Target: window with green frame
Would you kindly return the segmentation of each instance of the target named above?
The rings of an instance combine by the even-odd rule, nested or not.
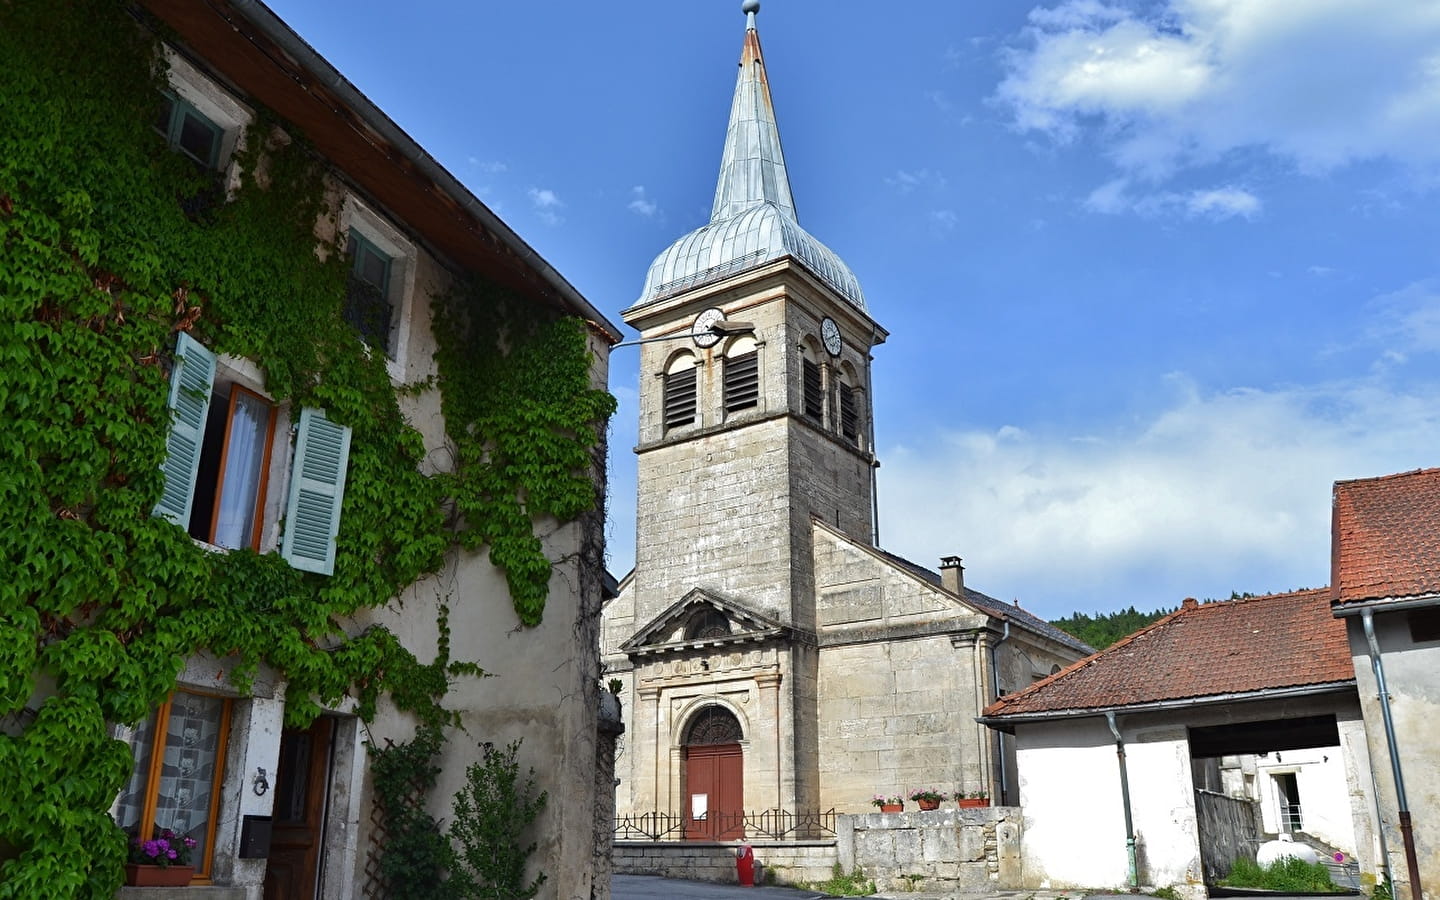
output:
[[[210,877],[231,710],[230,699],[177,690],[154,714],[136,729],[133,745],[136,758],[135,770],[116,804],[116,823],[132,837],[148,839],[166,828],[197,841],[192,857],[197,879]]]
[[[358,232],[350,229],[346,253],[352,261],[344,313],[345,319],[357,330],[366,344],[388,353],[393,311],[390,299],[391,258]]]
[[[154,124],[157,131],[163,135],[170,146],[207,168],[215,168],[218,161],[223,130],[192,105],[169,91],[162,93],[161,106]]]

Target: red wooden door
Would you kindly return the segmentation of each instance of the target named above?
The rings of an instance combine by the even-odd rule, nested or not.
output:
[[[744,838],[743,785],[743,759],[740,744],[694,745],[686,748],[685,781],[685,838],[692,840],[735,840]]]
[[[280,759],[276,779],[271,848],[263,887],[265,900],[315,900],[323,836],[323,822],[328,782],[328,771],[333,731],[333,719],[321,716],[307,729],[285,729],[282,733]]]

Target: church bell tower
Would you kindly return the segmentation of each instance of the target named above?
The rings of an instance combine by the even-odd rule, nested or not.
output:
[[[691,587],[703,587],[740,599],[749,607],[806,632],[815,628],[809,522],[813,516],[861,541],[875,543],[875,520],[871,350],[888,335],[870,316],[858,280],[837,255],[799,226],[756,25],[759,0],[747,0],[745,36],[710,221],[671,244],[650,265],[641,297],[622,317],[645,338],[672,337],[643,345],[641,356],[638,526],[634,585],[637,619],[660,611]]]
[[[888,335],[870,316],[858,280],[838,256],[799,226],[756,26],[759,0],[745,0],[746,30],[710,220],[664,249],[649,267],[641,296],[622,316],[641,336],[636,564],[605,611],[603,626],[607,671],[620,675],[635,699],[625,710],[629,748],[616,798],[621,815],[652,810],[679,810],[686,838],[734,838],[740,810],[814,810],[819,800],[817,703],[818,661],[815,549],[816,521],[861,544],[875,544],[874,449],[870,351]]]

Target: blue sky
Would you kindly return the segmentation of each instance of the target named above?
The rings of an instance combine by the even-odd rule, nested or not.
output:
[[[1047,617],[1304,587],[1328,583],[1331,482],[1440,465],[1440,5],[1403,0],[1171,0],[1155,3],[764,0],[758,24],[800,221],[853,268],[890,340],[874,352],[882,545],[932,568],[942,554],[963,556],[969,585]],[[708,218],[744,27],[739,0],[487,3],[357,0],[346,6],[275,0],[271,6],[614,320],[638,297],[648,263],[672,241]],[[611,389],[622,401],[611,431],[610,567],[621,575],[633,562],[637,353],[620,348],[611,359]]]

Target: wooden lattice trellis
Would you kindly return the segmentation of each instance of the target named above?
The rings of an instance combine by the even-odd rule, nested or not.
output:
[[[368,839],[366,843],[364,863],[362,868],[363,880],[361,895],[366,900],[384,900],[389,894],[389,886],[382,872],[380,859],[382,850],[391,842],[383,809],[379,803],[372,803],[369,818]],[[426,787],[419,779],[413,779],[411,783],[413,789],[406,798],[407,811],[413,812],[422,805]]]

